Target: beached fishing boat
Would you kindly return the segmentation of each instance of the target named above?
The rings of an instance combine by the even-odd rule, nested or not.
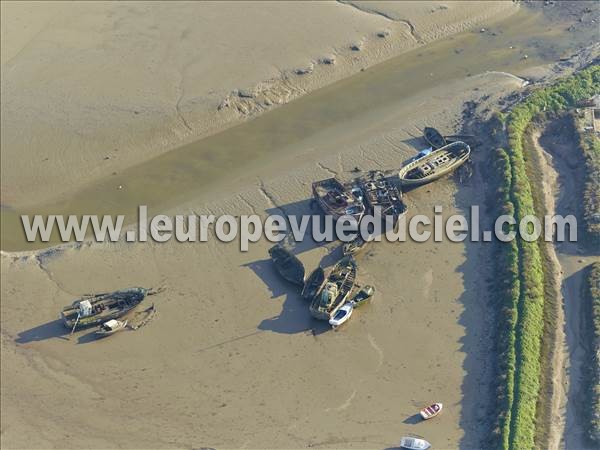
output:
[[[425,420],[431,419],[441,413],[441,412],[443,408],[443,404],[441,403],[434,403],[422,409],[420,412],[421,417]]]
[[[351,291],[354,286],[357,272],[357,265],[353,257],[348,256],[341,259],[333,268],[327,278],[324,285],[319,293],[315,296],[310,305],[309,309],[313,317],[322,320],[329,320],[335,313],[345,302]]]
[[[351,241],[347,242],[343,244],[343,252],[344,256],[354,255],[365,249],[369,241],[364,240],[359,233],[356,238]]]
[[[313,301],[312,300],[317,294],[320,290],[325,280],[324,270],[319,266],[311,273],[304,283],[304,287],[301,294],[304,299]]]
[[[352,314],[354,306],[351,302],[346,303],[340,308],[337,311],[329,320],[329,323],[334,330],[336,329],[347,321],[348,321]]]
[[[99,337],[103,337],[111,335],[117,332],[126,328],[128,322],[127,320],[123,321],[119,321],[114,319],[111,319],[100,326],[96,332]]]
[[[355,308],[356,308],[370,301],[375,291],[374,287],[369,285],[365,285],[349,300],[353,303]]]
[[[65,326],[73,331],[90,326],[97,326],[110,320],[121,317],[133,309],[144,300],[146,296],[155,293],[155,292],[145,288],[136,287],[107,293],[85,296],[73,302],[71,306],[65,307],[61,313],[61,317]]]
[[[433,149],[438,149],[446,145],[447,143],[445,139],[437,129],[430,127],[425,127],[423,136],[426,141],[431,145]]]
[[[343,216],[350,216],[355,218],[358,223],[365,212],[365,207],[362,200],[362,192],[358,186],[345,185],[335,178],[331,178],[325,180],[315,181],[312,185],[313,196],[323,211],[337,219]]]
[[[279,274],[285,279],[290,282],[304,287],[304,282],[305,268],[298,258],[288,250],[278,244],[269,249],[269,252],[275,267]]]
[[[406,436],[401,438],[400,447],[405,449],[412,450],[426,450],[430,448],[431,444],[423,438],[419,436]]]
[[[418,160],[412,161],[401,168],[398,174],[400,182],[403,186],[416,186],[425,184],[438,179],[454,170],[463,164],[469,158],[470,152],[470,147],[463,142],[459,141],[447,145]]]

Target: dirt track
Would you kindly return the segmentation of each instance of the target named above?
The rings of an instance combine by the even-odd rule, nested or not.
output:
[[[554,391],[552,411],[553,423],[550,431],[552,446],[556,448],[579,449],[593,448],[586,436],[585,394],[586,384],[586,374],[592,342],[589,315],[583,302],[582,292],[584,267],[594,260],[600,260],[598,256],[588,255],[582,243],[555,243],[553,252],[557,257],[560,281],[562,302],[562,310],[557,312],[557,321],[564,324],[558,332],[557,343],[553,360],[554,370]],[[581,198],[581,192],[584,178],[582,158],[574,144],[573,133],[568,120],[564,119],[555,120],[547,124],[542,132],[533,132],[533,142],[541,161],[539,165],[544,183],[544,196],[548,214],[575,215],[580,223],[582,215],[577,199]]]

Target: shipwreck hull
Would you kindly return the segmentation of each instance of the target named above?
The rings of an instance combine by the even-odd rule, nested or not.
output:
[[[336,220],[343,216],[349,216],[354,218],[358,223],[365,212],[365,205],[357,198],[353,195],[352,190],[348,185],[344,185],[338,180],[334,178],[313,182],[312,187],[313,196],[320,208],[325,214],[333,216]]]
[[[80,329],[100,325],[108,320],[120,318],[132,310],[143,301],[149,292],[149,290],[144,288],[131,288],[93,296],[89,296],[83,297],[73,302],[71,306],[65,307],[61,313],[61,318],[65,327],[72,329]],[[91,315],[80,315],[80,302],[88,301],[92,309]]]
[[[310,304],[309,310],[312,316],[319,320],[329,320],[334,313],[343,305],[349,296],[354,286],[357,272],[357,266],[355,260],[350,256],[346,256],[335,265],[325,281],[324,286],[328,284],[335,284],[337,287],[337,294],[330,304],[325,305],[322,301],[322,294],[325,288],[324,287],[319,291]]]
[[[467,161],[470,155],[470,147],[465,143],[461,141],[457,141],[443,147],[418,160],[411,162],[400,169],[398,175],[400,182],[403,187],[414,187],[426,184],[436,180],[450,173],[455,170]],[[433,168],[431,174],[420,177],[413,176],[416,170],[427,165]],[[446,165],[440,166],[435,166],[438,159],[446,155],[451,158]]]
[[[303,289],[301,294],[304,299],[313,301],[313,299],[321,289],[325,281],[325,277],[323,269],[320,267],[318,267],[310,274],[306,281]]]
[[[305,270],[304,266],[299,259],[288,250],[278,244],[269,249],[269,252],[275,267],[280,276],[289,282],[304,287],[304,282]]]
[[[430,127],[424,127],[424,137],[427,142],[431,145],[433,149],[438,149],[444,147],[447,143],[446,139],[442,136],[440,132],[434,128]]]

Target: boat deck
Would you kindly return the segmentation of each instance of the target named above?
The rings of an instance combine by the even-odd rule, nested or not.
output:
[[[354,216],[359,220],[364,212],[365,208],[362,200],[353,194],[352,186],[343,184],[334,178],[318,181],[313,183],[312,188],[314,197],[326,214],[331,214],[337,217],[348,215]]]
[[[402,200],[401,194],[397,187],[386,178],[383,172],[375,171],[370,173],[367,177],[357,180],[364,194],[366,202],[372,213],[376,207],[381,207],[381,211],[383,215],[389,215],[398,216],[404,213],[406,208]]]
[[[458,141],[452,143],[421,158],[407,164],[401,168],[398,175],[402,186],[423,184],[435,180],[457,168],[468,159],[470,152],[470,147],[462,141]]]

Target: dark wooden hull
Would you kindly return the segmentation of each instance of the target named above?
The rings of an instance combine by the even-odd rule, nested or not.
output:
[[[269,250],[269,253],[273,261],[276,270],[284,279],[292,283],[303,287],[304,285],[305,268],[299,259],[288,250],[278,245],[276,245]]]
[[[447,144],[445,139],[437,129],[430,127],[424,127],[424,137],[427,142],[435,149],[439,149]]]
[[[310,274],[305,283],[302,292],[302,297],[307,300],[312,300],[317,294],[320,290],[325,280],[324,270],[320,267],[318,267]]]
[[[73,302],[71,306],[65,307],[61,313],[61,317],[65,326],[69,329],[81,329],[100,325],[108,320],[120,318],[132,310],[144,300],[150,290],[143,288],[133,288],[92,296],[83,297]],[[79,313],[79,303],[84,300],[88,300],[96,312],[86,317],[78,317]]]

